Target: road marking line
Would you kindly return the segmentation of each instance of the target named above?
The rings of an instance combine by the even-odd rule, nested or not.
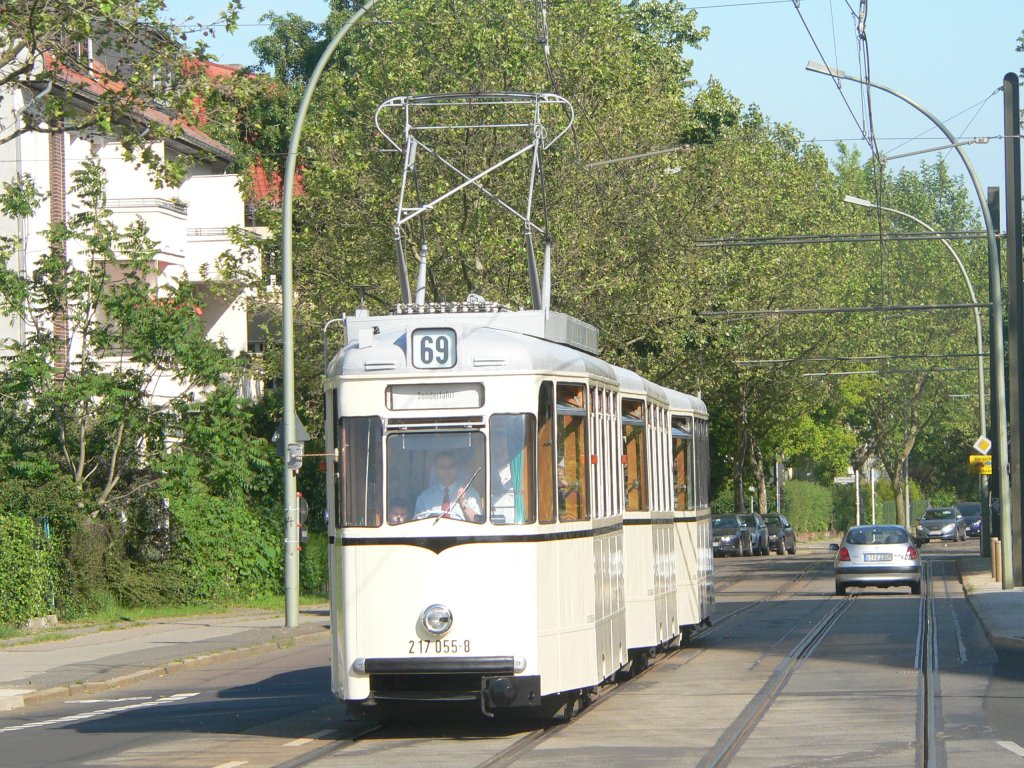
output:
[[[215,766],[214,768],[237,768],[240,766],[247,764],[248,761],[232,761]]]
[[[1024,748],[1023,748],[1014,742],[1010,741],[997,741],[996,743],[1005,749],[1019,756],[1024,757]]]
[[[313,733],[307,737],[296,739],[283,745],[285,747],[295,747],[305,745],[312,741],[319,739],[324,736],[335,732],[335,729],[326,729]]]
[[[90,699],[68,700],[65,701],[66,704],[107,704],[149,700],[153,698],[152,696],[139,696],[137,697],[128,697],[108,699]]]
[[[42,721],[30,722],[19,725],[0,728],[0,734],[10,732],[74,722],[86,719],[138,709],[151,707],[169,703],[176,703],[185,699],[199,695],[199,692],[176,694],[156,700],[140,702],[113,707]]]

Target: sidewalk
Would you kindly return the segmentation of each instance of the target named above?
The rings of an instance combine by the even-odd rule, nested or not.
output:
[[[1001,582],[992,577],[991,560],[978,555],[963,556],[957,560],[960,579],[969,602],[984,628],[989,643],[996,649],[1011,649],[1024,650],[1024,588],[1002,589]]]
[[[128,683],[235,656],[256,654],[298,643],[314,642],[329,635],[330,620],[327,605],[300,608],[298,627],[286,628],[282,612],[262,610],[244,610],[228,613],[153,620],[123,628],[74,627],[65,629],[58,626],[54,631],[71,635],[65,638],[43,642],[32,642],[30,636],[0,643],[0,712],[84,693],[112,689]]]

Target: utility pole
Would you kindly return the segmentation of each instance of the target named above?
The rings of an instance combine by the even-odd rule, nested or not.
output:
[[[1021,384],[1024,379],[1024,283],[1021,234],[1021,166],[1019,80],[1015,73],[1008,73],[1003,79],[1006,231],[1006,267],[1007,271],[1009,358],[1008,385],[1008,429],[1010,450],[1009,463],[1012,504],[1002,506],[1000,534],[1003,558],[1003,589],[1022,585],[1021,515],[1024,508],[1024,483],[1022,479],[1021,431],[1024,412],[1024,395]]]

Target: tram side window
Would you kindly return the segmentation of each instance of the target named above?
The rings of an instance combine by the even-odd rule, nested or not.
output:
[[[623,453],[626,461],[623,466],[626,497],[625,510],[637,511],[648,508],[647,497],[645,438],[644,405],[641,401],[623,399],[622,409]]]
[[[530,524],[536,520],[534,466],[533,456],[536,439],[536,420],[532,414],[502,414],[492,416],[490,420],[490,511],[492,524]]]
[[[674,509],[679,511],[693,508],[693,484],[691,480],[692,463],[691,456],[692,435],[689,418],[672,418],[673,481]]]
[[[341,474],[336,505],[341,518],[336,524],[353,527],[379,527],[383,518],[382,423],[378,417],[347,417],[341,419],[340,438],[340,454]]]
[[[556,516],[555,492],[556,488],[554,426],[553,383],[545,381],[541,384],[539,392],[538,409],[537,459],[538,475],[538,493],[540,509],[539,520],[542,524],[555,522]]]
[[[563,384],[556,388],[557,440],[557,468],[559,520],[565,522],[589,520],[587,497],[587,456],[585,390],[584,386]]]

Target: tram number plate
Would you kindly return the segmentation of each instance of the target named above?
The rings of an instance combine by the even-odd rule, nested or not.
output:
[[[451,655],[470,652],[470,640],[454,640],[450,639],[428,640],[417,639],[408,641],[408,653],[411,655],[426,654],[439,655]]]
[[[868,553],[864,555],[864,562],[884,562],[892,560],[892,555],[889,553]]]
[[[434,369],[453,368],[457,361],[457,343],[456,334],[453,329],[417,329],[412,332],[412,350],[413,364],[416,368],[425,369]]]

